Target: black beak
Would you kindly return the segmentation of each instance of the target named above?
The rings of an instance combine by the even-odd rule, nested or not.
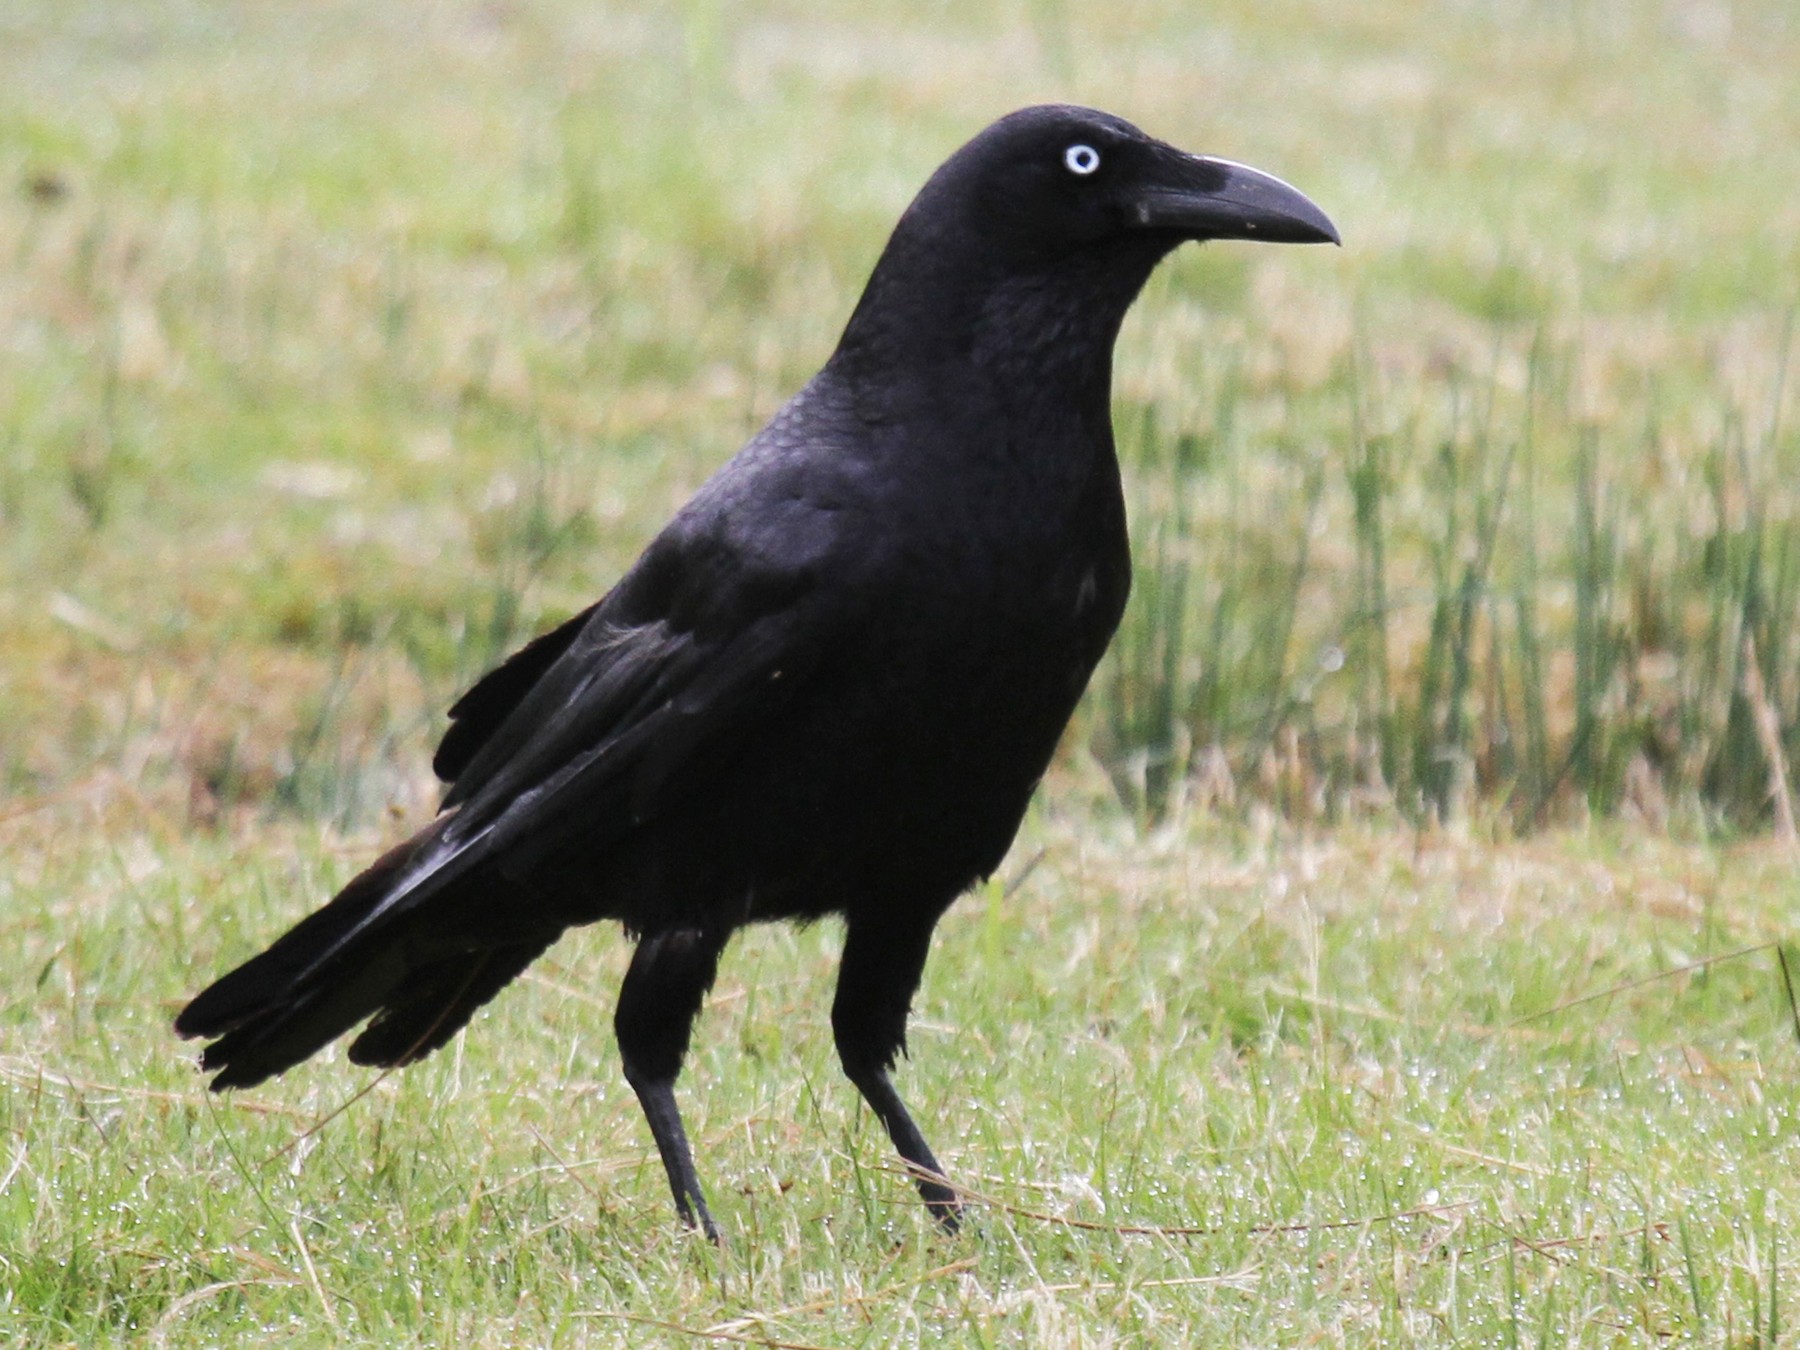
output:
[[[1201,156],[1174,155],[1161,182],[1141,190],[1130,205],[1134,223],[1144,229],[1174,232],[1193,240],[1233,239],[1283,243],[1341,243],[1338,231],[1323,211],[1302,193],[1276,177],[1231,161]]]

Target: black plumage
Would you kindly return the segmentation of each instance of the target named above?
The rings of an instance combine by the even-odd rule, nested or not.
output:
[[[1158,261],[1185,239],[1337,240],[1329,220],[1299,192],[1260,172],[1178,151],[1103,113],[1061,106],[1026,109],[993,124],[944,163],[901,218],[826,366],[671,521],[602,601],[520,650],[459,700],[433,765],[449,786],[437,821],[377,861],[330,903],[188,1004],[176,1029],[212,1039],[202,1058],[216,1089],[260,1083],[367,1020],[349,1053],[358,1064],[403,1065],[437,1048],[569,926],[615,918],[638,943],[615,1012],[624,1071],[647,1113],[682,1217],[713,1232],[672,1092],[691,1026],[730,934],[748,922],[842,915],[847,931],[832,1024],[845,1071],[883,1122],[936,1216],[954,1226],[958,1201],[889,1080],[936,921],[957,896],[997,868],[1127,600],[1130,554],[1109,410],[1112,345],[1125,312]]]

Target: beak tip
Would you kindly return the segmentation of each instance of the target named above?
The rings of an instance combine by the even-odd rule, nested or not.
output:
[[[1327,215],[1308,199],[1296,192],[1285,220],[1292,232],[1288,237],[1289,241],[1300,243],[1322,243],[1342,248],[1342,238],[1337,226]]]

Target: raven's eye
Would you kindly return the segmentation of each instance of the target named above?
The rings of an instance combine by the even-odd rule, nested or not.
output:
[[[1069,146],[1064,153],[1064,162],[1067,169],[1074,174],[1085,176],[1093,174],[1100,167],[1101,157],[1098,151],[1087,144],[1077,143]]]

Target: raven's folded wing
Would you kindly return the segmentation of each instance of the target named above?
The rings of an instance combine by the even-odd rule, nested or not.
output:
[[[557,627],[534,638],[466,691],[448,711],[453,724],[439,744],[433,760],[433,771],[442,782],[453,783],[496,729],[501,725],[551,666],[578,637],[597,608],[597,602]]]
[[[516,878],[569,847],[598,851],[682,797],[691,766],[744,737],[805,691],[824,654],[846,650],[858,620],[811,552],[786,562],[727,546],[718,534],[669,531],[600,604],[524,648],[471,690],[457,706],[465,711],[439,752],[458,772],[442,803],[445,813],[375,901],[307,964],[317,970],[345,947],[417,910],[481,866]],[[454,740],[463,724],[472,734]]]

